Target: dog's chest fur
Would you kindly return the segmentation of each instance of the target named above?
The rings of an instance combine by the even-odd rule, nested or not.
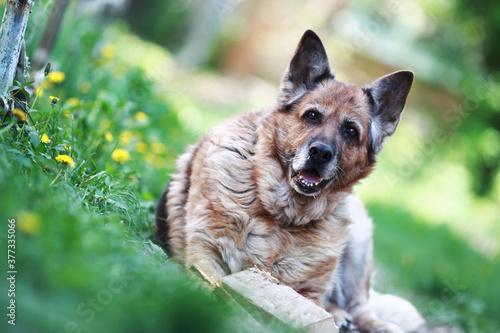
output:
[[[269,272],[284,283],[306,294],[310,284],[326,284],[331,275],[343,248],[349,221],[347,208],[343,204],[346,194],[336,194],[322,193],[312,200],[291,191],[285,168],[280,161],[277,145],[280,138],[278,119],[268,116],[272,113],[261,111],[247,113],[233,118],[218,126],[194,148],[179,159],[178,173],[173,176],[168,197],[168,222],[170,226],[169,243],[173,246],[172,251],[178,258],[190,264],[199,260],[201,254],[196,251],[211,251],[220,253],[220,263],[226,275],[255,265]],[[184,199],[175,206],[175,201],[170,201],[182,195]],[[202,243],[202,247],[188,245]]]

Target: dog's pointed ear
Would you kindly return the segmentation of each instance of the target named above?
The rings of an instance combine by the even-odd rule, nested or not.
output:
[[[369,100],[371,111],[371,119],[370,134],[372,149],[374,153],[378,153],[381,149],[384,138],[392,135],[395,131],[399,121],[406,102],[407,97],[413,82],[414,76],[413,72],[409,71],[399,71],[380,78],[373,82],[370,86],[363,88]]]
[[[288,106],[299,100],[307,92],[311,90],[321,81],[327,78],[335,77],[331,71],[326,51],[318,35],[311,30],[307,30],[302,37],[289,66],[283,77],[280,88],[279,100],[283,105]]]

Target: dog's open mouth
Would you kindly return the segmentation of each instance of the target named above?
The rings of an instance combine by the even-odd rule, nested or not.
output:
[[[305,187],[311,187],[318,186],[319,184],[322,180],[319,174],[314,170],[304,170],[298,173],[298,181]]]
[[[294,173],[292,179],[296,189],[299,192],[306,195],[315,195],[331,180],[327,179],[322,179],[320,175],[316,170],[312,169],[305,169]]]

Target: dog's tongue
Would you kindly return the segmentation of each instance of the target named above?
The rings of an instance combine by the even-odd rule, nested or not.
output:
[[[321,178],[317,172],[313,170],[303,170],[302,172],[301,170],[300,176],[305,180],[311,183],[317,183],[321,181]]]

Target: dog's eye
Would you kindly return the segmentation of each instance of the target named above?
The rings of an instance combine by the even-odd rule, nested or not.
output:
[[[319,113],[317,111],[313,110],[308,110],[304,115],[305,118],[310,121],[318,121],[319,119]]]
[[[358,132],[356,128],[352,126],[347,126],[346,128],[346,132],[348,136],[352,138],[356,138],[358,136]]]

